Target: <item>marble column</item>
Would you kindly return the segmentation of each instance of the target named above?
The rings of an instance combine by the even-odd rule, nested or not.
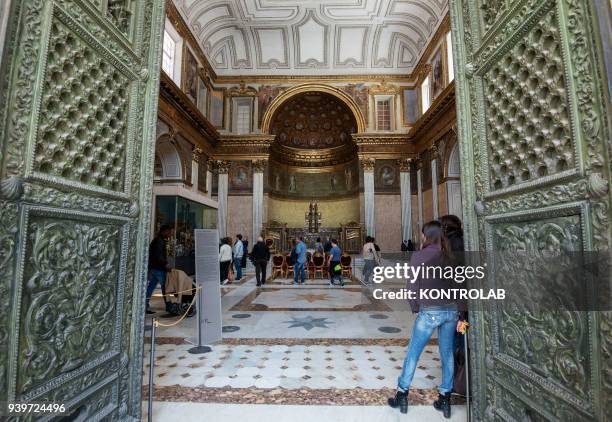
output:
[[[192,174],[191,181],[192,185],[191,188],[193,192],[198,192],[199,180],[199,167],[203,157],[201,149],[196,147],[192,153]]]
[[[434,144],[430,150],[432,155],[431,166],[432,193],[432,200],[433,218],[434,220],[438,219],[439,215],[438,187],[437,168],[437,155],[438,153],[437,146]]]
[[[253,211],[252,215],[253,219],[253,231],[252,244],[254,245],[258,237],[262,235],[263,223],[263,206],[264,184],[264,173],[267,162],[266,160],[258,160],[253,163]]]
[[[206,174],[206,193],[209,198],[212,197],[212,186],[213,172],[214,164],[215,164],[214,160],[208,159],[207,158],[206,165],[207,163]]]
[[[374,175],[375,159],[363,159],[361,161],[364,177],[364,210],[366,234],[375,237],[375,220],[374,207],[375,203],[374,182]]]
[[[411,183],[410,179],[411,163],[412,159],[404,159],[399,160],[400,176],[400,187],[401,209],[402,240],[412,240],[412,215],[411,192]]]
[[[418,217],[418,235],[423,227],[423,206],[422,173],[422,163],[420,159],[417,163],[417,195]]]
[[[217,161],[216,165],[218,176],[218,226],[219,238],[227,237],[228,190],[229,182],[228,175],[230,163],[226,161]]]

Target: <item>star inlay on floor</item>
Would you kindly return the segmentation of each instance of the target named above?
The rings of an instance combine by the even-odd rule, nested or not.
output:
[[[315,327],[320,328],[331,328],[326,325],[334,323],[331,321],[327,321],[328,318],[315,318],[309,315],[305,317],[292,317],[292,320],[288,321],[283,321],[290,324],[288,328],[302,327],[309,331]]]
[[[333,299],[333,297],[332,297],[327,294],[298,294],[291,298],[291,301],[306,301],[310,303],[312,303],[318,301],[329,301]]]

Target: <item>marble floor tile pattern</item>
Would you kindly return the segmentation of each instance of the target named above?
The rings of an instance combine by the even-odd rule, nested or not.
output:
[[[186,344],[178,345],[164,344],[157,346],[154,379],[155,385],[164,386],[178,385],[195,387],[230,388],[270,388],[297,389],[301,388],[320,389],[332,388],[343,389],[361,388],[375,390],[394,387],[405,356],[405,347],[396,346],[310,345],[222,345],[214,346],[212,352],[201,355],[190,354],[187,350],[193,346]],[[441,374],[436,346],[427,346],[414,377],[413,386],[418,389],[433,389],[439,383]],[[145,355],[145,362],[149,361],[148,351]]]
[[[389,303],[383,308],[371,307],[371,290],[355,283],[344,288],[316,285],[297,286],[284,279],[258,289],[252,276],[248,274],[242,283],[222,287],[223,342],[213,345],[210,353],[195,355],[188,352],[195,337],[196,318],[187,318],[175,327],[158,327],[154,374],[154,420],[164,421],[179,420],[204,420],[203,416],[192,419],[187,415],[212,414],[216,422],[240,420],[239,413],[246,412],[256,420],[287,420],[290,414],[292,422],[316,418],[322,421],[407,420],[384,406],[386,398],[393,393],[402,365],[415,316],[403,304]],[[443,420],[430,404],[440,381],[441,371],[435,335],[419,361],[411,392],[411,420]],[[149,344],[146,340],[142,384],[148,385]],[[177,318],[165,318],[161,301],[152,300],[152,306],[166,325]],[[465,420],[465,405],[459,405],[452,420]]]

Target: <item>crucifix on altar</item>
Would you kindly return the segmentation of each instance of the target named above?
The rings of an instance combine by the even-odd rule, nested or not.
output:
[[[309,211],[305,214],[305,218],[306,224],[308,228],[308,232],[313,233],[318,233],[321,223],[321,214],[318,210],[318,203],[311,201],[309,205]]]

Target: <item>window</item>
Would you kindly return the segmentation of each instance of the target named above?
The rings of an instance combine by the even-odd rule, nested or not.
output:
[[[449,83],[453,81],[454,79],[453,55],[453,50],[451,33],[450,32],[446,34],[447,56],[447,61],[448,77],[448,81]]]
[[[421,85],[421,98],[422,114],[426,114],[425,113],[428,109],[430,105],[430,85],[429,76],[427,76],[423,81]]]
[[[384,100],[377,100],[376,106],[377,120],[377,130],[386,131],[391,130],[391,108],[390,99],[386,99]]]
[[[174,77],[174,63],[176,47],[176,43],[170,35],[167,30],[164,30],[163,45],[163,49],[162,68],[169,77],[173,79]]]
[[[176,84],[180,86],[181,72],[181,58],[182,40],[179,34],[168,20],[166,21],[163,38],[162,51],[162,69]]]
[[[237,133],[241,134],[250,133],[250,117],[251,109],[249,104],[240,104],[237,108]]]

